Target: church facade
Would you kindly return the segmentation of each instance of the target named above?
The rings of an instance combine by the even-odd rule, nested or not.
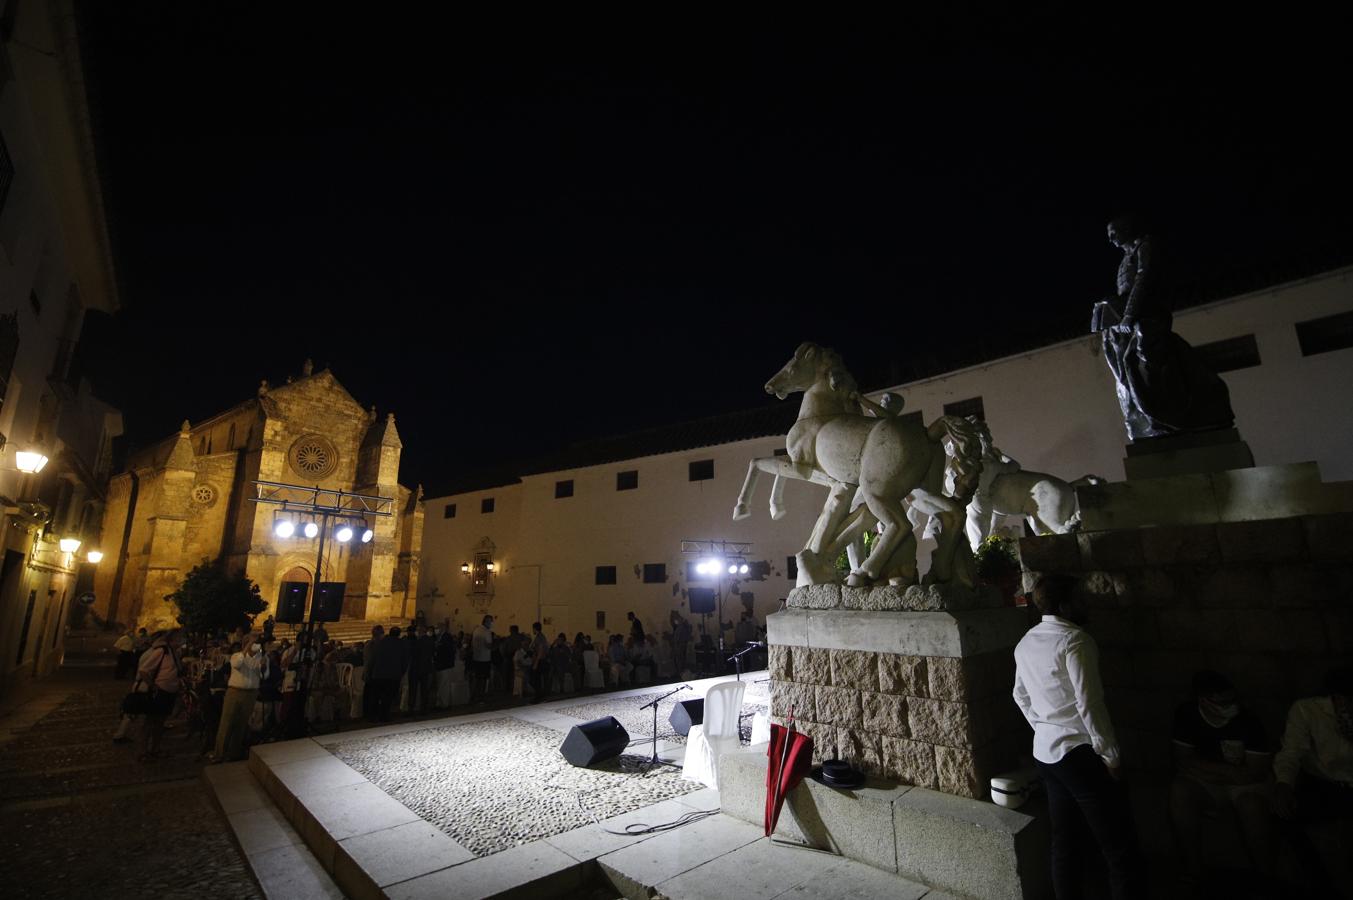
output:
[[[361,406],[327,369],[315,372],[307,361],[302,376],[276,388],[263,383],[256,397],[197,424],[185,422],[178,434],[133,455],[124,471],[111,480],[103,521],[102,542],[106,555],[95,582],[96,608],[106,619],[154,628],[173,625],[176,611],[166,600],[191,568],[209,560],[222,560],[230,571],[247,574],[274,610],[283,581],[314,582],[318,538],[306,538],[301,530],[287,539],[273,533],[278,506],[257,502],[259,480],[393,498],[392,516],[371,516],[366,523],[375,533],[370,543],[327,541],[320,580],[346,583],[342,618],[384,620],[412,617],[417,588],[422,525],[421,490],[402,487],[397,480],[402,446],[392,413],[383,417]]]

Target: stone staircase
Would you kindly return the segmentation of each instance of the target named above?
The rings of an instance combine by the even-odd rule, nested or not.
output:
[[[387,633],[395,626],[405,629],[409,626],[410,619],[391,618],[379,620],[341,620],[337,622],[322,623],[331,640],[341,640],[346,644],[369,640],[373,626],[382,625]],[[291,639],[300,627],[279,623],[275,628],[274,634],[279,638]]]

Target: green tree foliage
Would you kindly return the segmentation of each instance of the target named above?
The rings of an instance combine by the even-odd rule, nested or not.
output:
[[[231,630],[240,626],[249,627],[253,617],[265,610],[269,604],[259,596],[259,588],[245,575],[228,573],[219,561],[202,563],[191,570],[178,590],[165,598],[178,609],[177,620],[189,633],[206,634],[220,629]]]

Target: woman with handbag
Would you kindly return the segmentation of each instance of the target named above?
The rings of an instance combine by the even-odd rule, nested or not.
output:
[[[144,762],[157,757],[165,720],[173,710],[181,689],[179,652],[183,642],[183,632],[176,629],[164,634],[152,643],[151,648],[142,656],[138,669],[138,681],[146,686],[149,697],[142,734],[142,752],[137,760]]]

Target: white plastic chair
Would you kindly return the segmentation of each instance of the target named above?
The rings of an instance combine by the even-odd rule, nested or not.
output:
[[[750,745],[768,744],[771,737],[770,719],[767,713],[757,712],[753,716]]]
[[[599,653],[594,650],[588,650],[583,652],[584,670],[584,687],[589,688],[603,688],[605,683],[603,673],[599,666]]]
[[[722,754],[740,750],[739,717],[746,686],[742,681],[718,683],[710,688],[705,695],[703,724],[692,726],[688,736],[683,765],[683,778],[697,781],[708,787],[718,789],[718,777],[719,759]]]

